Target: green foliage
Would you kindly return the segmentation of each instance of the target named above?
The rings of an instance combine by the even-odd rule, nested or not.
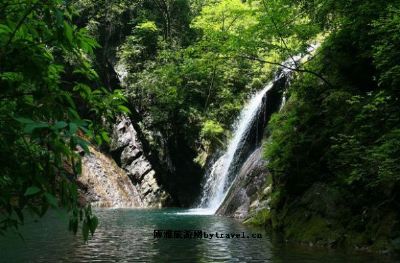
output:
[[[394,47],[399,45],[398,21],[399,17],[398,1],[329,1],[321,0],[315,5],[305,1],[295,1],[321,29],[331,31],[312,62],[308,63],[308,68],[325,75],[332,85],[326,85],[314,77],[305,75],[294,80],[289,90],[289,99],[282,111],[274,115],[269,125],[270,135],[265,145],[265,155],[269,160],[269,167],[272,173],[274,202],[272,202],[272,219],[280,224],[287,236],[304,241],[311,241],[326,238],[317,232],[326,232],[328,237],[332,233],[337,241],[347,240],[349,245],[378,246],[380,241],[388,247],[388,239],[398,235],[398,226],[393,222],[399,218],[397,206],[400,183],[399,149],[400,139],[399,95],[398,90],[398,50]],[[298,203],[299,198],[306,196],[319,182],[328,185],[330,189],[336,189],[344,199],[335,198],[331,205],[336,209],[328,214],[315,214],[315,202]],[[378,230],[380,222],[377,218],[392,218],[385,229]],[[312,230],[311,225],[323,230],[306,231],[304,236],[297,230],[300,226]],[[313,216],[300,218],[301,214],[313,214]],[[351,220],[361,214],[363,219]],[[334,227],[328,227],[333,219]],[[347,235],[341,230],[346,229]]]
[[[186,145],[197,151],[205,147],[211,150],[220,145],[227,133],[218,128],[209,126],[211,119],[225,129],[231,126],[246,97],[252,90],[260,88],[259,81],[264,82],[275,68],[270,65],[258,62],[256,58],[267,58],[276,63],[304,49],[307,43],[317,32],[313,26],[305,27],[306,17],[302,17],[286,25],[285,30],[276,26],[295,14],[300,15],[299,9],[294,9],[287,5],[282,6],[278,0],[269,5],[256,1],[245,3],[234,0],[223,1],[205,1],[198,15],[191,18],[190,27],[198,33],[197,38],[193,38],[189,46],[180,46],[175,43],[183,42],[178,40],[174,43],[166,42],[163,31],[156,30],[157,20],[144,19],[137,24],[118,52],[119,62],[127,72],[127,76],[124,80],[127,95],[144,121],[145,128],[162,134],[165,139],[172,142],[177,138],[183,139]],[[190,19],[185,26],[189,27]],[[303,34],[297,38],[292,36]],[[273,20],[270,15],[274,14]]]
[[[1,88],[0,101],[0,165],[2,173],[0,177],[0,211],[2,218],[0,225],[0,234],[10,227],[15,228],[24,223],[23,211],[29,211],[35,216],[43,216],[49,208],[65,208],[75,214],[80,212],[77,189],[74,181],[80,172],[80,157],[76,150],[78,146],[88,152],[88,140],[94,138],[97,133],[103,134],[102,138],[108,138],[100,124],[100,117],[111,118],[125,100],[118,90],[111,94],[99,86],[98,76],[91,66],[89,57],[98,46],[97,42],[90,37],[85,29],[79,28],[73,23],[75,11],[63,1],[56,0],[48,1],[35,1],[29,0],[21,1],[5,0],[0,7],[0,84]],[[93,232],[97,224],[94,216],[86,208],[87,220],[80,221]],[[91,117],[90,121],[81,116]]]
[[[93,236],[98,225],[98,218],[92,214],[92,211],[90,205],[89,206],[82,209],[78,211],[79,210],[74,210],[72,214],[72,216],[69,223],[69,230],[75,233],[78,231],[79,222],[82,221],[82,233],[84,240],[88,240],[89,234],[89,233]]]
[[[147,22],[143,22],[137,25],[136,28],[137,29],[143,32],[156,32],[158,30],[156,25],[155,22],[151,21],[145,21]]]
[[[211,144],[215,145],[218,143],[219,145],[223,144],[221,140],[225,130],[224,129],[219,123],[212,120],[206,120],[203,124],[200,134],[201,138],[202,138],[211,142]]]
[[[390,87],[399,87],[400,71],[399,61],[400,57],[400,52],[396,45],[399,41],[400,33],[400,10],[399,6],[389,6],[385,15],[374,21],[373,26],[374,26],[373,35],[378,39],[373,48],[374,56],[374,62],[379,73],[379,85],[389,88]]]
[[[399,181],[400,166],[398,164],[398,157],[399,155],[398,146],[400,142],[398,124],[400,120],[394,112],[397,108],[396,103],[388,92],[381,91],[373,95],[362,97],[357,96],[348,101],[355,110],[354,122],[351,125],[357,132],[346,133],[333,137],[334,142],[332,146],[335,155],[331,162],[338,171],[339,176],[348,184],[354,184],[361,181],[361,184],[369,187],[374,188],[380,185],[388,190],[393,187],[392,183]]]

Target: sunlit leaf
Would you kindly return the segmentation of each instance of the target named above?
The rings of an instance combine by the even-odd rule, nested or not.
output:
[[[123,105],[118,105],[118,108],[121,112],[129,114],[132,112],[125,106]]]

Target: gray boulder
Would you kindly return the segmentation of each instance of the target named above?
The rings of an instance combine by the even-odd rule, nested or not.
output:
[[[248,217],[250,210],[259,209],[262,205],[266,206],[266,202],[260,202],[259,200],[261,196],[268,172],[266,168],[266,163],[262,157],[261,148],[259,148],[250,155],[242,166],[229,191],[227,194],[225,199],[215,214],[234,217],[240,220],[243,220]]]

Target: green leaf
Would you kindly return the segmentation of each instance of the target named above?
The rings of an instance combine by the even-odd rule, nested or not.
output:
[[[82,98],[87,99],[91,97],[92,93],[92,92],[91,88],[87,85],[82,83],[78,83],[73,89],[74,91],[78,91],[80,94]]]
[[[38,122],[34,123],[27,124],[24,128],[24,132],[28,134],[32,133],[35,129],[47,128],[50,126],[46,123]]]
[[[129,114],[132,112],[125,106],[123,105],[118,105],[118,108],[121,112]]]
[[[56,122],[53,126],[53,128],[58,130],[64,128],[68,125],[65,121],[60,121]]]
[[[67,147],[64,142],[58,140],[54,140],[52,143],[52,145],[55,151],[60,152],[58,153],[62,153],[67,156],[67,154],[68,156],[71,152],[70,148]]]
[[[92,216],[90,219],[89,223],[88,221],[89,227],[89,229],[92,236],[94,235],[92,234],[94,234],[99,222],[97,217],[96,216]]]
[[[19,118],[14,118],[19,122],[25,124],[30,124],[36,122],[31,119],[22,117],[17,117]]]
[[[73,122],[72,121],[69,125],[69,129],[71,134],[75,134],[77,132],[78,128],[77,124]]]
[[[68,110],[69,114],[71,118],[80,119],[80,117],[76,110],[75,109],[73,105],[73,108],[69,107]]]
[[[24,194],[24,196],[29,196],[34,195],[40,192],[41,190],[41,189],[35,186],[32,186],[28,188],[27,189]]]
[[[55,13],[56,21],[57,25],[61,28],[63,24],[64,21],[63,14],[60,10],[56,10]]]
[[[78,227],[78,219],[75,217],[74,217],[70,219],[69,224],[69,230],[73,232],[75,234],[77,233]]]
[[[24,80],[24,75],[20,72],[4,72],[0,73],[0,79],[7,81],[11,83],[16,82],[20,82]]]
[[[71,45],[73,42],[73,30],[71,26],[66,22],[64,20],[64,34],[67,39]]]
[[[4,24],[0,24],[0,34],[7,33],[11,33],[12,31],[12,29],[6,25]]]
[[[101,131],[101,137],[106,143],[110,143],[110,139],[107,132],[103,131],[102,133]]]
[[[85,153],[90,153],[90,151],[88,145],[90,144],[89,142],[85,140],[80,138],[81,137],[76,137],[74,138],[76,142],[76,143],[84,149]]]
[[[102,144],[102,139],[100,135],[96,135],[95,138],[97,144],[100,145]]]
[[[90,229],[89,228],[88,222],[84,221],[83,223],[82,230],[83,237],[86,242],[88,240],[89,232]]]
[[[76,106],[74,102],[70,93],[66,92],[65,92],[62,94],[65,99],[69,104],[72,108],[68,108],[71,109],[75,109]]]
[[[58,201],[55,196],[49,193],[45,193],[44,195],[47,201],[50,205],[54,207],[58,207]]]

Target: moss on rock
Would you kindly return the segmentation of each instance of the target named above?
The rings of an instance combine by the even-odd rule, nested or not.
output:
[[[257,212],[252,216],[251,216],[243,222],[244,224],[258,226],[266,226],[270,224],[271,217],[269,209],[265,208]]]

